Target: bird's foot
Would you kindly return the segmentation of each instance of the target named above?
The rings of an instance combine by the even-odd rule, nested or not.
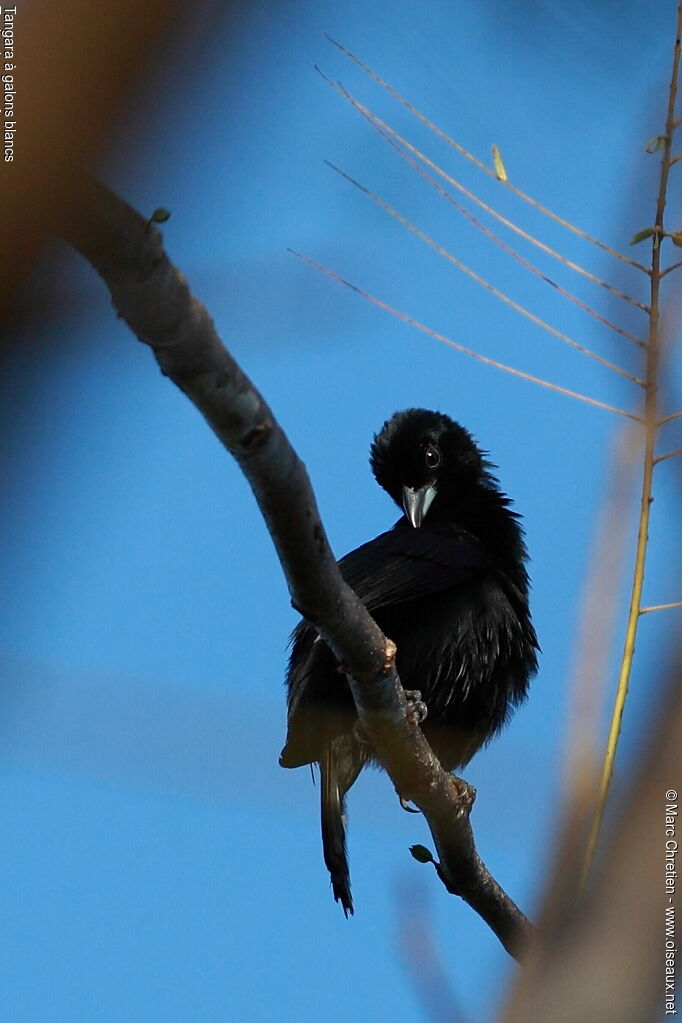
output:
[[[411,691],[405,691],[405,695],[408,705],[408,711],[413,717],[416,724],[420,724],[426,719],[428,712],[428,707],[421,697],[421,692],[416,689]]]

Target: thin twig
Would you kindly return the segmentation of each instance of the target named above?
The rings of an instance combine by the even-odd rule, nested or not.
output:
[[[679,448],[660,455],[656,456],[653,461],[655,466],[656,465],[670,458],[678,456],[682,454],[682,448]]]
[[[665,416],[659,419],[656,425],[659,427],[677,419],[682,417],[682,409],[673,413]]]
[[[572,699],[569,717],[564,775],[565,796],[563,803],[568,816],[575,821],[575,827],[585,835],[586,824],[590,822],[599,775],[599,726],[602,718],[609,659],[619,608],[618,597],[626,562],[629,512],[635,481],[635,472],[639,456],[639,425],[631,425],[619,430],[605,471],[602,475],[605,491],[600,502],[594,539],[588,554],[589,568],[584,596],[581,602],[581,618],[573,669]]]
[[[327,39],[357,65],[405,108],[447,144],[488,175],[494,178],[518,197],[571,232],[601,249],[621,261],[648,275],[651,270],[603,242],[593,237],[542,205],[509,182],[498,177],[497,173],[456,142],[394,89],[375,72],[366,65],[349,50],[326,34]]]
[[[646,614],[663,610],[682,608],[682,601],[678,601],[674,602],[648,606],[640,608],[640,615]]]
[[[383,138],[395,140],[449,184],[492,217],[522,238],[575,272],[646,313],[650,312],[648,306],[593,274],[585,268],[567,258],[518,226],[481,199],[440,167],[425,154],[396,131],[389,125],[351,95],[345,87],[330,80],[319,68],[315,68],[327,84],[352,105]],[[643,342],[637,340],[637,343],[643,346]]]
[[[351,176],[330,162],[325,161],[331,168],[369,197],[374,202],[443,257],[498,299],[547,332],[597,362],[643,387],[644,381],[581,344],[549,324],[512,299],[474,271],[415,225],[404,217],[386,202]]]
[[[624,338],[632,342],[642,349],[646,347],[643,341],[612,322],[546,274],[538,267],[524,257],[472,214],[469,210],[458,201],[394,140],[377,125],[369,121],[372,128],[422,177],[465,218],[495,244],[526,269],[594,319]],[[521,229],[517,229],[520,235],[526,235]],[[546,248],[542,243],[538,243],[539,247]],[[559,256],[563,262],[570,262]],[[479,203],[483,208],[487,204]]]
[[[425,334],[486,365],[499,369],[516,377],[590,405],[616,414],[636,422],[641,422],[640,416],[604,403],[585,395],[568,389],[485,356],[435,331],[413,318],[366,292],[318,262],[292,249],[288,249],[294,255],[356,293],[368,301]]]
[[[682,266],[682,261],[679,261],[668,267],[661,272],[661,278],[665,277],[668,274],[676,270]]]
[[[482,209],[523,238],[576,271],[647,312],[648,307],[619,291],[578,265],[574,264],[504,217],[449,175],[354,98],[345,87],[331,81],[321,70],[317,68],[324,81],[352,104],[377,134],[385,140],[403,160],[415,170],[461,214],[504,251],[535,275],[551,286],[585,312],[610,329],[642,348],[646,345],[641,339],[629,333],[603,316],[572,293],[550,278],[542,271],[505,242],[494,232],[480,221],[464,206],[460,203],[415,160],[405,151],[409,148],[421,162],[430,166],[445,180]]]
[[[648,538],[657,427],[661,422],[658,417],[658,376],[660,353],[660,317],[661,247],[659,242],[664,230],[664,216],[669,175],[671,167],[671,150],[680,57],[680,35],[682,31],[682,1],[677,8],[676,31],[667,109],[655,222],[657,233],[652,240],[651,290],[649,340],[647,351],[646,385],[644,419],[644,458],[639,523],[633,582],[623,651],[615,701],[612,713],[594,817],[583,865],[582,884],[586,883],[592,866],[601,829],[615,764],[623,714],[629,686],[641,607]]]

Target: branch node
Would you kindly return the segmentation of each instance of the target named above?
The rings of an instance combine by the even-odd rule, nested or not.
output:
[[[273,422],[265,421],[252,428],[240,441],[240,448],[247,454],[262,448],[271,436],[273,431]]]

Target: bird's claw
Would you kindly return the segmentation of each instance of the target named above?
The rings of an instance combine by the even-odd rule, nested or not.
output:
[[[421,812],[418,809],[414,808],[409,805],[409,800],[405,797],[399,794],[399,801],[402,809],[410,813],[417,814]]]
[[[414,719],[416,724],[421,724],[426,718],[428,714],[428,707],[421,697],[421,692],[417,690],[407,691],[406,689],[405,695],[408,705],[408,711]]]

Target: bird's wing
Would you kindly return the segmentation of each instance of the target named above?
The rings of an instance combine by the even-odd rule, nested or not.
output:
[[[404,603],[455,585],[488,567],[490,559],[477,540],[469,534],[445,527],[441,530],[413,528],[401,519],[395,527],[349,553],[338,562],[345,581],[357,592],[370,611],[383,606]]]
[[[338,564],[343,576],[372,613],[383,607],[403,604],[455,586],[489,567],[490,559],[475,538],[452,527],[439,529],[413,528],[402,518],[395,527],[346,555]],[[286,744],[280,759],[281,766],[294,767],[320,758],[320,751],[330,720],[336,720],[338,733],[350,730],[355,713],[350,693],[345,687],[334,696],[334,657],[309,622],[301,621],[294,631],[288,676],[289,729]],[[331,695],[334,715],[316,719],[308,716],[316,701],[311,695],[314,687],[324,690],[325,698]]]

